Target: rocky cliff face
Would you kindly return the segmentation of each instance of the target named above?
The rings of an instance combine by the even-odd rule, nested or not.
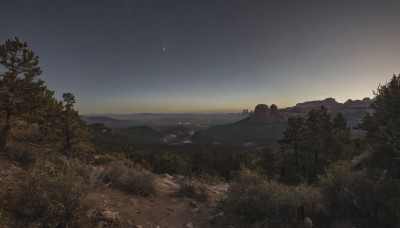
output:
[[[265,104],[260,104],[256,106],[254,111],[246,118],[237,123],[248,123],[252,124],[263,123],[271,123],[281,121],[293,116],[301,116],[306,117],[309,111],[313,109],[318,109],[322,106],[326,107],[331,115],[335,115],[339,112],[343,113],[350,126],[356,126],[359,121],[364,117],[366,113],[370,111],[369,107],[373,100],[369,98],[365,98],[361,100],[353,100],[349,99],[344,103],[340,103],[332,98],[328,98],[324,100],[310,101],[296,104],[295,106],[283,109],[279,109],[274,103],[270,107]]]
[[[306,116],[308,112],[314,109],[319,109],[322,105],[326,107],[331,115],[336,115],[336,113],[341,112],[344,116],[348,122],[349,126],[356,126],[359,121],[364,117],[367,112],[370,112],[369,106],[374,101],[369,98],[365,98],[361,100],[353,100],[349,99],[344,103],[338,103],[335,99],[331,98],[324,99],[326,100],[311,101],[297,104],[293,107],[283,109],[278,111],[281,116],[286,119],[292,116]]]
[[[334,112],[342,110],[351,109],[368,109],[370,104],[373,102],[370,98],[365,98],[362,100],[354,100],[354,101],[350,99],[348,100],[344,103],[338,103],[335,99],[331,98],[328,98],[324,100],[310,101],[296,104],[294,107],[287,108],[282,110],[284,112],[304,113],[308,113],[310,110],[318,108],[322,106],[322,105],[326,107],[330,112]]]
[[[254,112],[248,117],[238,122],[241,123],[248,123],[255,124],[270,123],[278,120],[278,109],[276,105],[272,103],[271,107],[265,104],[260,104],[255,107],[255,108]]]

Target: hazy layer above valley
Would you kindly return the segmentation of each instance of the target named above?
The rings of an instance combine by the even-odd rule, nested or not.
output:
[[[178,125],[197,128],[201,128],[219,125],[229,124],[237,122],[245,118],[253,113],[252,109],[239,111],[236,113],[210,113],[206,114],[202,113],[147,113],[125,114],[88,114],[82,116],[85,121],[89,123],[102,123],[109,127],[119,128],[144,125],[155,126],[173,126]],[[355,126],[358,122],[368,110],[369,106],[372,101],[370,98],[365,98],[361,100],[350,100],[350,99],[343,103],[336,102],[336,100],[332,98],[328,98],[323,100],[308,101],[294,105],[296,106],[280,109],[277,110],[281,118],[286,119],[291,116],[300,115],[306,115],[311,109],[317,109],[322,105],[328,108],[328,111],[332,113],[342,112],[351,126]]]

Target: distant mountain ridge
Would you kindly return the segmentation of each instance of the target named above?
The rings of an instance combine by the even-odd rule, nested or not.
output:
[[[191,138],[194,142],[203,143],[233,143],[245,145],[259,146],[276,145],[279,138],[281,138],[282,132],[287,127],[287,119],[291,117],[298,116],[306,118],[307,114],[312,110],[321,108],[321,106],[325,106],[332,117],[340,111],[344,116],[350,128],[358,125],[358,124],[370,109],[370,105],[373,101],[367,97],[362,100],[348,100],[344,103],[340,103],[331,97],[323,100],[310,101],[299,103],[292,107],[280,109],[275,105],[258,104],[255,108],[248,116],[243,119],[231,124],[213,126],[203,130],[197,131]],[[359,130],[352,129],[352,134],[360,134]]]
[[[342,110],[351,109],[365,109],[365,110],[369,109],[370,104],[374,101],[368,97],[361,100],[352,100],[350,99],[343,103],[341,103],[337,102],[334,98],[327,98],[323,100],[307,101],[308,102],[299,103],[292,107],[286,108],[279,111],[284,112],[292,112],[299,113],[303,112],[307,113],[311,110],[317,108],[318,108],[323,105],[324,106],[331,112]]]
[[[292,116],[306,116],[308,112],[314,109],[319,109],[322,105],[326,107],[328,111],[331,115],[335,115],[336,113],[341,112],[344,116],[350,126],[356,126],[367,113],[371,111],[370,108],[370,104],[374,101],[367,97],[361,100],[352,100],[350,99],[343,103],[339,103],[333,98],[327,98],[323,100],[310,101],[296,104],[295,106],[289,108],[281,109],[278,112],[280,116],[286,119]]]
[[[350,127],[358,126],[358,124],[370,109],[370,104],[374,101],[368,98],[360,100],[348,100],[341,104],[331,97],[323,100],[310,101],[299,103],[292,107],[280,109],[275,105],[260,104],[255,107],[254,111],[247,114],[242,114],[238,113],[234,114],[189,114],[189,117],[184,114],[174,114],[166,115],[148,114],[152,117],[149,117],[145,114],[137,115],[133,115],[133,119],[129,119],[130,115],[125,115],[123,119],[118,119],[119,115],[107,116],[83,116],[83,119],[89,123],[99,122],[104,125],[92,125],[92,130],[98,138],[106,140],[112,140],[116,142],[123,142],[147,144],[165,144],[174,145],[190,143],[232,145],[257,146],[277,145],[277,140],[282,137],[282,131],[287,127],[287,119],[294,116],[301,116],[306,118],[309,111],[313,109],[318,109],[323,105],[333,117],[337,112],[342,112]],[[363,133],[358,130],[352,129],[352,135]]]
[[[331,114],[334,115],[339,112],[343,113],[343,114],[351,126],[360,121],[362,118],[369,110],[370,104],[374,101],[369,98],[365,98],[361,100],[354,100],[348,99],[345,103],[341,103],[337,102],[334,98],[327,98],[323,100],[308,101],[301,103],[296,104],[295,106],[282,109],[278,109],[278,108],[274,103],[270,107],[265,104],[259,104],[255,107],[254,112],[249,113],[249,116],[235,123],[236,124],[262,124],[269,123],[286,121],[289,117],[296,116],[301,116],[305,117],[310,111],[314,109],[318,109],[322,106],[326,107]]]

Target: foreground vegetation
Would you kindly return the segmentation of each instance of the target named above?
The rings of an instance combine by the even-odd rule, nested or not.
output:
[[[310,112],[306,120],[300,117],[289,118],[289,126],[284,132],[284,137],[280,142],[291,147],[292,153],[287,157],[286,170],[293,169],[289,175],[272,178],[244,168],[230,186],[228,204],[231,211],[239,217],[243,225],[261,221],[269,227],[299,227],[313,222],[314,227],[328,227],[336,222],[338,226],[374,227],[398,227],[400,220],[400,195],[399,165],[400,155],[399,145],[400,127],[400,76],[394,76],[386,85],[380,85],[375,93],[376,97],[371,106],[372,112],[366,115],[359,127],[367,132],[366,140],[350,140],[345,122],[339,114],[332,121],[324,108]],[[352,159],[358,153],[363,153],[356,158]]]
[[[26,43],[14,38],[0,45],[0,63],[5,71],[0,74],[0,116],[1,120],[0,143],[0,156],[15,161],[22,169],[14,173],[6,173],[1,175],[12,176],[7,182],[0,179],[2,185],[0,191],[0,227],[79,227],[85,219],[85,213],[88,206],[83,204],[83,200],[90,191],[100,186],[112,186],[130,193],[147,196],[154,192],[153,182],[154,178],[153,174],[133,165],[131,161],[124,159],[117,161],[95,165],[95,151],[90,134],[85,123],[80,118],[78,112],[74,109],[75,97],[70,93],[63,93],[63,101],[59,101],[54,97],[54,93],[45,86],[44,81],[38,78],[41,73],[38,57],[28,47]]]
[[[245,227],[255,223],[275,227],[299,227],[303,226],[328,227],[340,221],[356,227],[398,227],[400,216],[400,118],[400,76],[394,76],[387,84],[379,86],[375,94],[375,99],[371,106],[372,112],[366,115],[359,127],[366,132],[366,137],[361,139],[350,139],[350,129],[340,112],[333,118],[325,107],[310,111],[306,117],[291,117],[279,143],[280,148],[249,148],[225,145],[186,145],[178,147],[148,147],[124,143],[90,134],[86,125],[74,109],[75,97],[70,93],[63,93],[63,101],[58,101],[39,77],[41,70],[38,65],[38,57],[28,49],[27,44],[15,38],[0,45],[0,62],[5,70],[0,76],[0,110],[1,126],[0,137],[1,157],[18,162],[22,168],[15,176],[15,181],[2,186],[0,190],[0,220],[3,227],[27,227],[31,225],[38,227],[82,227],[87,207],[82,201],[90,191],[99,187],[109,186],[120,189],[130,194],[148,196],[154,193],[155,172],[185,175],[180,184],[180,194],[201,201],[208,200],[205,184],[214,181],[229,181],[230,185],[224,210],[228,211],[237,225]]]

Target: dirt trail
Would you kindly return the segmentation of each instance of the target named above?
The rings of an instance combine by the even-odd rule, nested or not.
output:
[[[190,198],[177,195],[180,188],[175,177],[167,175],[159,175],[155,181],[156,191],[155,195],[148,197],[135,196],[113,188],[105,188],[89,193],[85,201],[91,208],[88,212],[89,217],[94,218],[99,211],[109,211],[118,213],[121,223],[114,226],[127,227],[159,228],[200,227],[217,227],[215,223],[216,219],[224,213],[218,208],[219,203],[225,195],[228,187],[226,183],[221,183],[207,186],[207,191],[210,196],[206,202],[198,202]],[[109,227],[110,223],[106,226],[96,221],[92,221],[92,225],[99,227]]]

